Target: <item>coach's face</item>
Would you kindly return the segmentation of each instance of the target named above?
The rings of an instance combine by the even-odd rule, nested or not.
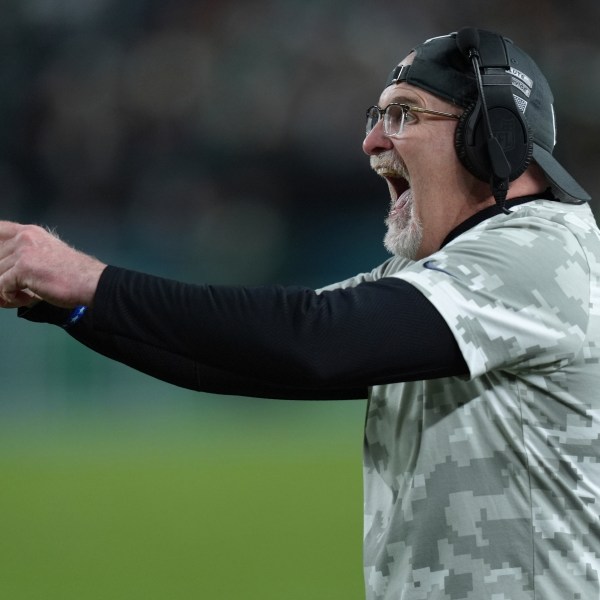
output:
[[[481,185],[464,169],[457,156],[454,145],[454,139],[457,119],[418,113],[414,113],[407,119],[401,135],[389,136],[385,134],[382,120],[373,128],[364,140],[363,149],[371,158],[371,167],[387,181],[391,198],[390,212],[386,221],[388,228],[385,240],[386,248],[392,253],[414,259],[420,259],[438,250],[447,234],[455,227],[475,212],[471,200],[474,192],[480,197]],[[403,82],[388,87],[382,92],[377,105],[383,109],[394,102],[460,115],[462,109],[412,85]],[[411,65],[413,57],[412,53],[399,64]]]

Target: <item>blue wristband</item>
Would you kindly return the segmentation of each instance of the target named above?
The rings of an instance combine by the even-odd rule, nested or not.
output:
[[[72,326],[78,322],[82,318],[86,312],[88,307],[81,305],[74,308],[71,312],[68,319],[62,326],[62,327],[66,329]]]

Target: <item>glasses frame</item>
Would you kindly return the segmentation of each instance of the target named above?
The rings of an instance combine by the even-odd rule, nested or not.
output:
[[[406,115],[410,112],[420,113],[449,118],[460,119],[460,115],[441,111],[438,111],[421,107],[409,105],[405,103],[392,102],[382,109],[377,105],[373,105],[368,108],[366,112],[367,123],[366,124],[366,134],[369,134],[381,120],[383,120],[384,132],[387,137],[399,137],[403,133],[406,120]],[[389,107],[400,107],[402,114],[398,131],[390,132]],[[377,122],[370,127],[372,119],[370,114],[373,110],[377,111],[379,116]]]

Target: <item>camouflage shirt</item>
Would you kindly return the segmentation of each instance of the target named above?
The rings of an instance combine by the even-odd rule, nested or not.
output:
[[[365,577],[368,600],[587,600],[600,597],[600,234],[589,207],[537,200],[514,208],[512,214],[495,216],[467,230],[425,260],[413,262],[394,258],[372,272],[341,283],[344,287],[383,277],[398,277],[414,285],[433,303],[453,332],[471,373],[467,379],[449,378],[378,386],[371,388],[365,432],[364,473],[365,499]]]

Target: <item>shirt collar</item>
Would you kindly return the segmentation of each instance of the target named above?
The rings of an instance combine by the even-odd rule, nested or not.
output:
[[[441,247],[443,247],[460,235],[480,223],[494,216],[504,213],[501,207],[495,204],[478,212],[470,217],[460,224],[449,233],[444,240]],[[515,206],[536,200],[557,200],[552,193],[550,189],[542,193],[514,198],[507,203],[507,209]]]

